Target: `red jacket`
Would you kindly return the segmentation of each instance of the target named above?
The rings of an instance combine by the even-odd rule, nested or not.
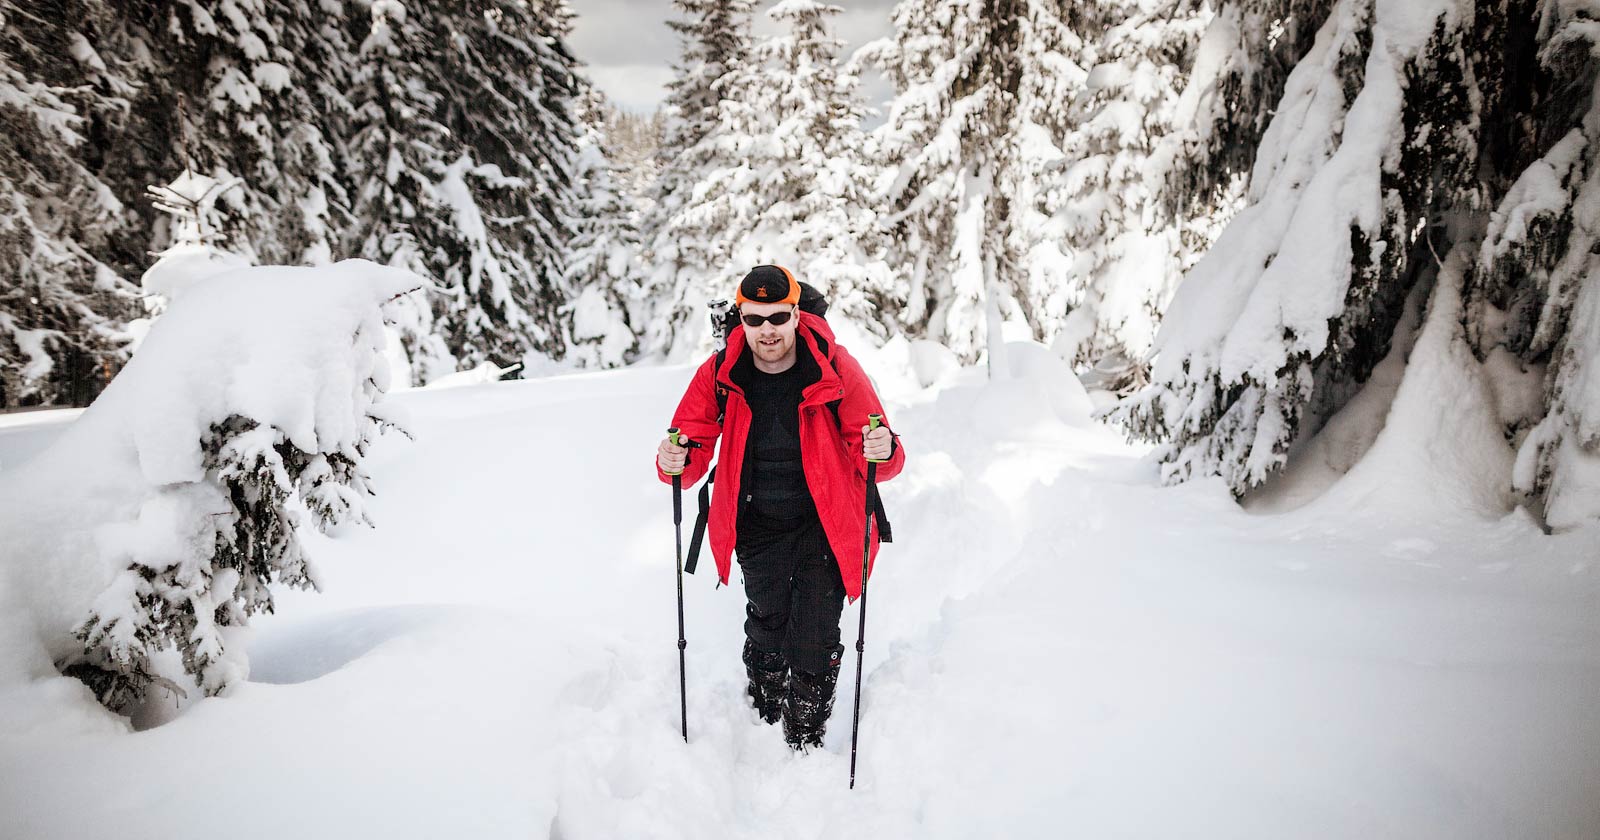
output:
[[[862,429],[871,414],[883,414],[882,407],[861,365],[838,343],[824,318],[800,311],[796,353],[810,353],[820,369],[820,378],[804,390],[801,401],[799,433],[803,466],[809,489],[851,600],[860,596],[867,463],[862,455]],[[712,461],[708,453],[722,436],[722,444],[717,449],[717,479],[709,516],[708,529],[711,551],[722,583],[728,583],[736,537],[737,504],[751,413],[740,388],[729,376],[747,347],[742,326],[730,333],[722,367],[717,371],[715,354],[699,367],[675,414],[672,425],[704,448],[691,451],[681,481],[686,489],[704,477]],[[881,482],[894,478],[904,466],[904,449],[896,445],[889,460],[877,466],[876,479]],[[727,389],[726,414],[720,426],[716,387]],[[875,561],[878,545],[878,525],[874,525],[871,553]],[[827,403],[840,399],[837,424]],[[670,485],[672,478],[658,469],[658,478]]]

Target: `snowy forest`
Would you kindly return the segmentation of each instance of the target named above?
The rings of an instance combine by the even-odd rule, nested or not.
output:
[[[0,836],[481,837],[1239,837],[1593,838],[1600,827],[1600,141],[1600,0],[900,0],[853,46],[839,34],[866,8],[809,0],[671,0],[666,28],[621,0],[0,0]],[[719,339],[711,319],[753,265],[783,265],[827,296],[827,313],[796,318],[870,389],[906,456],[878,499],[894,513],[894,541],[871,555],[884,509],[852,507],[874,595],[869,647],[865,572],[841,622],[859,633],[826,735],[794,754],[746,701],[742,583],[682,567],[696,490],[650,468],[656,442]],[[652,26],[676,48],[659,108],[624,108],[573,46],[587,14],[629,49]],[[677,648],[670,637],[673,537],[678,551]]]
[[[251,264],[314,265],[353,255],[412,270],[431,284],[392,324],[403,381],[419,385],[486,363],[525,374],[696,357],[710,346],[703,309],[745,265],[780,261],[823,289],[870,343],[897,335],[940,342],[964,362],[990,362],[1007,330],[1045,343],[1121,401],[1104,414],[1136,438],[1161,443],[1165,479],[1220,475],[1240,498],[1272,481],[1353,399],[1388,355],[1407,349],[1429,311],[1459,322],[1460,376],[1515,454],[1506,492],[1557,528],[1600,515],[1600,296],[1590,277],[1600,193],[1593,195],[1597,5],[1579,0],[1145,0],[984,3],[908,0],[895,7],[892,35],[844,56],[829,26],[840,8],[809,0],[675,0],[681,53],[662,113],[641,118],[610,107],[564,44],[575,11],[566,3],[235,0],[136,3],[72,0],[50,14],[31,3],[3,0],[0,190],[6,235],[0,241],[0,404],[85,405],[129,358],[162,299],[147,276],[152,256],[178,244],[185,226],[146,195],[180,181],[216,194],[190,208],[190,243]],[[897,91],[869,131],[858,79],[871,68]],[[758,13],[780,24],[769,37],[750,34]]]

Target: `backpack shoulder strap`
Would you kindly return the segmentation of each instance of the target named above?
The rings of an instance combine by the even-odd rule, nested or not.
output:
[[[892,543],[892,527],[887,517],[880,493],[872,492],[872,502],[879,535],[880,543]],[[839,414],[842,398],[831,401],[826,404],[833,416],[835,422],[840,428],[842,434],[842,421]]]
[[[709,517],[711,484],[715,481],[716,468],[712,467],[699,493],[697,517],[693,527],[688,553],[684,566],[685,573],[691,574],[695,573]]]
[[[718,410],[717,422],[720,426],[725,418],[728,397],[728,389],[717,381],[717,377],[724,362],[726,353],[725,347],[716,351],[713,373],[713,381]]]
[[[692,533],[684,569],[686,573],[693,574],[696,569],[709,517],[711,485],[715,482],[716,470],[714,465],[710,470],[700,490],[698,500],[699,509]],[[725,418],[728,395],[727,388],[715,381],[725,359],[726,347],[716,352],[713,370],[714,390],[718,408],[717,421],[720,427]]]

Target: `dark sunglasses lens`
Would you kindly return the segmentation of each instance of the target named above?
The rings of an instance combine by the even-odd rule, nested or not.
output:
[[[759,327],[764,323],[769,321],[775,326],[780,326],[787,322],[790,318],[792,313],[786,310],[775,313],[769,316],[762,316],[751,314],[743,315],[742,319],[745,325],[754,328]]]

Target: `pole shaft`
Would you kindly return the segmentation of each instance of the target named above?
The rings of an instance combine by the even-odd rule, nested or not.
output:
[[[877,464],[869,461],[867,471],[865,523],[861,586],[861,603],[857,646],[857,665],[852,732],[850,778],[850,788],[853,789],[855,781],[861,704],[861,689],[863,670],[865,629],[866,625],[868,573],[871,556],[872,522]]]
[[[677,591],[678,645],[680,660],[680,704],[682,737],[687,743],[686,663],[686,648],[684,607],[682,531],[681,527],[682,515],[682,486],[681,475],[673,475],[673,486],[674,518],[676,544]]]

